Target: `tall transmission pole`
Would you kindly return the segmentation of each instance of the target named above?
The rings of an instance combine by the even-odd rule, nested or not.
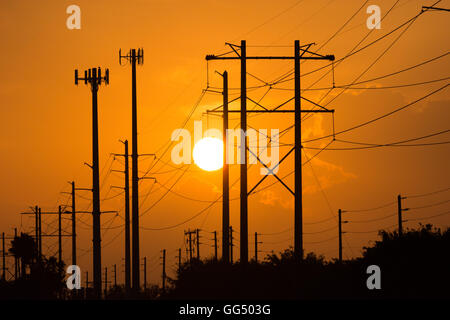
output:
[[[130,210],[129,187],[129,163],[128,144],[128,140],[123,141],[125,149],[123,154],[114,154],[114,156],[124,156],[125,163],[125,167],[124,171],[119,171],[124,173],[125,179],[124,191],[125,195],[125,256],[125,288],[128,292],[131,287],[131,260],[130,237]]]
[[[229,255],[230,251],[229,246],[229,224],[230,220],[229,213],[229,172],[227,140],[228,118],[228,72],[224,71],[222,75],[223,79],[223,170],[223,187],[222,218],[222,259],[225,263],[229,263]]]
[[[325,112],[334,113],[334,110],[327,109],[301,96],[300,73],[300,60],[325,60],[334,61],[335,57],[332,55],[321,55],[308,50],[313,44],[308,44],[301,47],[297,39],[294,44],[294,56],[247,56],[245,40],[242,40],[240,46],[227,43],[237,56],[232,56],[222,55],[218,56],[214,55],[207,55],[205,60],[240,60],[241,64],[241,109],[235,111],[240,113],[241,121],[241,129],[245,132],[247,127],[246,114],[252,112],[266,113],[285,112],[295,112],[295,146],[281,160],[277,166],[293,151],[295,151],[295,190],[293,191],[270,169],[255,155],[256,157],[272,174],[282,184],[293,194],[295,199],[294,210],[294,250],[295,256],[299,259],[303,259],[303,235],[302,222],[303,218],[302,195],[302,175],[301,152],[301,112]],[[295,82],[294,86],[295,92],[295,106],[294,110],[284,110],[278,109],[283,105],[292,100],[292,98],[279,106],[270,110],[266,108],[263,110],[247,110],[246,105],[247,98],[246,77],[246,60],[294,60],[294,66]],[[246,160],[240,165],[241,171],[240,220],[241,224],[240,228],[240,255],[241,263],[246,263],[248,260],[248,228],[247,224],[248,220],[248,195],[252,193],[255,189],[267,176],[265,176],[247,193],[247,143],[245,134],[241,139],[241,159]],[[301,99],[304,99],[321,108],[318,110],[301,110]],[[210,112],[223,112],[214,110]],[[236,110],[228,110],[228,112],[232,112]],[[308,53],[307,57],[304,53]]]
[[[78,80],[84,80],[84,84],[89,84],[92,92],[92,176],[93,209],[92,213],[93,217],[93,263],[94,285],[94,294],[96,298],[101,299],[102,283],[101,275],[102,271],[101,264],[101,234],[100,203],[99,170],[99,152],[98,129],[98,105],[97,100],[98,88],[102,83],[109,84],[109,69],[106,69],[105,76],[102,76],[100,67],[89,69],[84,71],[84,77],[82,78],[78,76],[78,69],[75,70],[75,85],[78,85]]]
[[[247,59],[246,52],[246,40],[241,40],[241,55],[240,59],[241,65],[241,104],[240,115],[241,121],[240,125],[241,133],[240,145],[241,149],[241,158],[242,162],[240,165],[240,259],[241,263],[247,263],[248,259],[248,205],[247,182],[247,140],[245,135],[247,128],[247,93],[246,76],[247,78],[246,63]]]
[[[139,242],[139,199],[138,186],[139,182],[138,171],[138,152],[137,129],[137,109],[136,64],[142,65],[144,56],[143,49],[138,49],[137,53],[135,49],[131,49],[127,55],[123,56],[121,55],[121,51],[119,51],[119,62],[121,65],[121,59],[123,58],[129,61],[132,67],[132,286],[135,292],[138,292],[140,287],[140,276],[139,267],[140,263]]]

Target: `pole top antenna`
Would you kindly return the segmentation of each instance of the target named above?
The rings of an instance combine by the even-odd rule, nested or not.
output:
[[[136,53],[136,49],[130,49],[126,55],[122,55],[121,50],[120,48],[119,51],[119,65],[122,65],[122,59],[124,59],[131,63],[133,58],[133,50],[135,53],[134,58],[136,63],[141,66],[144,62],[144,49],[142,48],[138,48]]]

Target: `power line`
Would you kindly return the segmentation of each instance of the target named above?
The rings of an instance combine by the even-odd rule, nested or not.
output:
[[[450,213],[450,211],[448,211],[438,214],[430,216],[425,217],[421,217],[417,218],[409,219],[406,221],[416,221],[426,219],[428,219],[441,216],[446,215]]]
[[[431,192],[428,193],[418,194],[406,196],[406,198],[410,199],[413,198],[417,198],[424,197],[440,193],[450,190],[450,187],[448,187],[446,188]]]
[[[354,130],[362,127],[382,119],[409,107],[435,94],[446,88],[449,84],[447,84],[413,101],[382,115],[370,120],[351,127],[334,133],[334,136]],[[333,137],[333,133],[328,135],[324,136],[307,140],[302,142],[304,143],[321,140],[326,138]]]
[[[375,211],[380,209],[389,207],[397,203],[398,202],[394,201],[379,206],[366,209],[349,210],[345,210],[342,212],[355,213],[360,212],[364,212]]]
[[[446,203],[450,202],[450,199],[443,201],[427,205],[415,207],[410,207],[409,210],[419,209],[428,208],[440,205]]]

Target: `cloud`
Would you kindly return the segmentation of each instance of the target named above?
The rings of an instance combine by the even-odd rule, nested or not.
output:
[[[357,175],[353,173],[347,171],[342,167],[326,161],[317,158],[313,160],[311,164],[320,186],[317,183],[316,179],[313,175],[311,170],[304,170],[305,174],[308,178],[309,181],[311,181],[309,185],[303,186],[303,192],[311,194],[318,192],[320,192],[320,187],[323,189],[324,190],[336,185],[342,184],[350,180],[357,178]]]

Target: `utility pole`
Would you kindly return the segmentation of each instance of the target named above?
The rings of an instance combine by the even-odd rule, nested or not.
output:
[[[121,55],[121,51],[119,51],[119,64],[121,64],[121,59],[123,58],[129,61],[132,67],[132,231],[132,258],[133,262],[132,275],[132,285],[135,292],[139,291],[140,284],[139,269],[140,260],[139,255],[139,199],[138,186],[139,182],[138,171],[138,152],[137,129],[137,107],[136,64],[142,65],[144,56],[143,49],[138,49],[137,54],[135,49],[131,49],[127,55],[123,56]]]
[[[294,195],[295,200],[294,227],[294,252],[296,257],[301,260],[303,257],[303,237],[302,220],[303,216],[302,199],[301,129],[301,112],[325,112],[334,113],[334,110],[327,109],[301,96],[300,75],[300,60],[304,59],[311,60],[325,60],[334,61],[335,57],[332,55],[325,56],[309,51],[312,44],[308,44],[301,47],[297,39],[294,44],[294,56],[247,56],[246,51],[246,43],[243,39],[240,46],[227,43],[236,55],[234,56],[220,55],[222,56],[207,55],[205,60],[240,60],[241,64],[241,110],[228,110],[228,112],[239,111],[241,118],[241,129],[245,132],[247,127],[246,114],[252,112],[266,113],[291,112],[295,112],[295,145],[281,160],[277,166],[293,151],[295,151],[295,190],[293,191],[272,171],[275,167],[270,169],[255,155],[256,157],[289,192]],[[273,109],[255,110],[246,110],[247,95],[246,84],[246,60],[250,59],[269,60],[294,60],[295,74],[295,97]],[[247,194],[247,143],[245,135],[241,139],[241,159],[245,160],[241,167],[241,171],[240,220],[241,224],[240,235],[240,243],[241,263],[246,263],[248,260],[248,233],[247,198],[255,189],[267,176],[266,174]],[[301,99],[305,99],[322,109],[316,110],[301,110]],[[278,109],[293,99],[295,100],[295,110],[284,110]],[[305,53],[310,54],[305,57]]]
[[[229,220],[230,222],[229,213],[229,175],[228,152],[227,144],[228,114],[228,72],[224,70],[223,77],[223,170],[222,168],[223,176],[223,194],[222,211],[223,209],[222,218],[222,259],[225,263],[229,263],[229,255],[230,251],[229,246]],[[216,260],[217,258],[217,252],[216,254]]]
[[[163,262],[162,267],[163,265],[162,272],[162,288],[164,292],[166,287],[166,285],[165,287],[166,279],[166,249],[163,249]]]
[[[75,182],[73,181],[71,182],[72,204],[72,253],[72,265],[77,265],[76,256],[76,215],[75,186]]]
[[[129,163],[128,144],[128,140],[124,140],[123,143],[125,147],[124,155],[125,164],[125,168],[124,172],[125,180],[124,190],[125,196],[125,288],[128,292],[131,288],[131,261],[130,238],[130,209],[129,186]],[[114,154],[114,156],[122,156],[122,154]]]
[[[108,271],[106,266],[105,269],[105,277],[104,284],[105,282],[104,294],[105,299],[107,295],[107,284],[108,282],[107,277]]]
[[[2,278],[5,282],[6,280],[6,260],[5,243],[5,234],[3,231],[2,236]]]
[[[35,221],[35,228],[36,250],[38,253],[37,261],[38,259],[38,262],[40,258],[39,253],[39,238],[40,240],[39,233],[39,209],[37,205],[34,207]]]
[[[343,223],[347,223],[349,221],[342,221],[342,213],[346,211],[344,211],[340,209],[338,211],[338,223],[339,241],[339,263],[342,263],[342,234],[346,233],[342,231],[342,225]]]
[[[402,208],[402,200],[407,198],[405,197],[401,197],[400,193],[397,197],[398,207],[398,230],[399,236],[401,236],[403,235],[403,231],[402,224],[403,223],[402,214],[403,211],[407,211],[410,209],[408,208]]]
[[[258,234],[259,233],[255,232],[255,240],[254,238],[255,244],[255,261],[257,264],[258,260],[258,244],[263,243],[259,241],[258,240]]]
[[[14,255],[15,261],[15,280],[19,279],[18,278],[19,267],[18,263],[19,265],[19,260],[17,256],[18,255]],[[17,228],[14,228],[14,239],[16,239],[18,237],[17,232]]]
[[[83,78],[78,77],[78,70],[75,70],[75,85],[78,85],[78,80],[84,80],[84,83],[90,85],[92,94],[92,167],[91,165],[92,173],[93,210],[92,212],[93,218],[93,262],[94,284],[94,294],[99,300],[101,297],[101,239],[100,198],[99,177],[99,152],[98,129],[98,109],[97,100],[98,88],[102,83],[109,84],[109,71],[107,68],[104,77],[102,77],[100,66],[98,69],[96,68],[85,70]]]
[[[42,237],[58,237],[58,262],[61,263],[62,261],[62,237],[68,236],[72,237],[72,234],[62,234],[62,214],[72,214],[71,212],[63,211],[62,206],[59,206],[57,212],[42,212],[38,206],[35,206],[33,212],[23,212],[20,214],[30,214],[35,215],[37,224],[36,225],[36,249],[39,255],[38,259],[41,259],[42,252],[41,247],[42,241]],[[58,235],[50,234],[42,234],[40,226],[41,216],[47,214],[58,214]],[[83,211],[77,213],[87,213]]]
[[[338,211],[338,223],[339,241],[339,262],[342,263],[342,211],[340,208]]]
[[[189,228],[188,231],[185,231],[185,237],[187,234],[188,238],[188,242],[189,254],[189,261],[191,264],[192,260],[193,251],[192,244],[192,234],[197,231],[191,231]]]
[[[215,259],[217,262],[218,258],[218,253],[217,238],[217,232],[215,231],[213,232],[214,236],[214,245]]]
[[[182,261],[181,256],[181,248],[179,248],[178,251],[178,257],[177,255],[178,261],[178,271],[180,274],[181,270]]]
[[[296,40],[294,46],[294,51],[295,81],[294,85],[295,93],[295,112],[294,116],[295,120],[294,128],[295,132],[295,165],[294,190],[295,194],[294,198],[294,254],[297,259],[303,260],[303,226],[302,222],[303,218],[302,186],[302,182],[301,143],[301,100],[300,96],[301,92],[300,75],[300,45],[298,40]]]
[[[233,229],[231,225],[229,230],[230,238],[230,261],[232,265],[233,263],[233,245],[234,247],[233,242]]]
[[[117,273],[116,264],[114,264],[114,287],[117,287]]]
[[[38,257],[40,262],[42,258],[42,220],[41,214],[42,216],[41,208],[38,208]]]
[[[60,205],[58,208],[58,262],[61,269],[62,261],[62,208]]]
[[[146,290],[147,278],[147,261],[145,256],[143,259],[144,263],[143,261],[143,265],[144,271],[143,269],[144,275],[144,290]]]
[[[240,123],[241,135],[240,143],[241,151],[241,158],[242,162],[240,165],[240,212],[240,259],[241,263],[247,263],[248,259],[248,210],[247,177],[247,140],[245,135],[247,128],[247,93],[246,78],[247,74],[246,67],[246,40],[241,40],[241,55],[240,59],[241,65],[241,107],[240,111],[241,125]]]
[[[200,229],[196,229],[196,241],[197,255],[197,259],[200,260],[200,238],[199,233]]]
[[[71,212],[72,234],[72,265],[77,265],[77,261],[76,256],[77,258],[76,250],[77,252],[76,245],[76,214],[82,212],[77,212],[76,209],[76,191],[79,190],[88,191],[92,192],[92,188],[76,188],[75,183],[74,181],[70,181],[68,182],[71,186],[71,192],[63,192],[61,193],[70,194],[71,196],[71,201],[72,203],[71,208],[72,208]]]

